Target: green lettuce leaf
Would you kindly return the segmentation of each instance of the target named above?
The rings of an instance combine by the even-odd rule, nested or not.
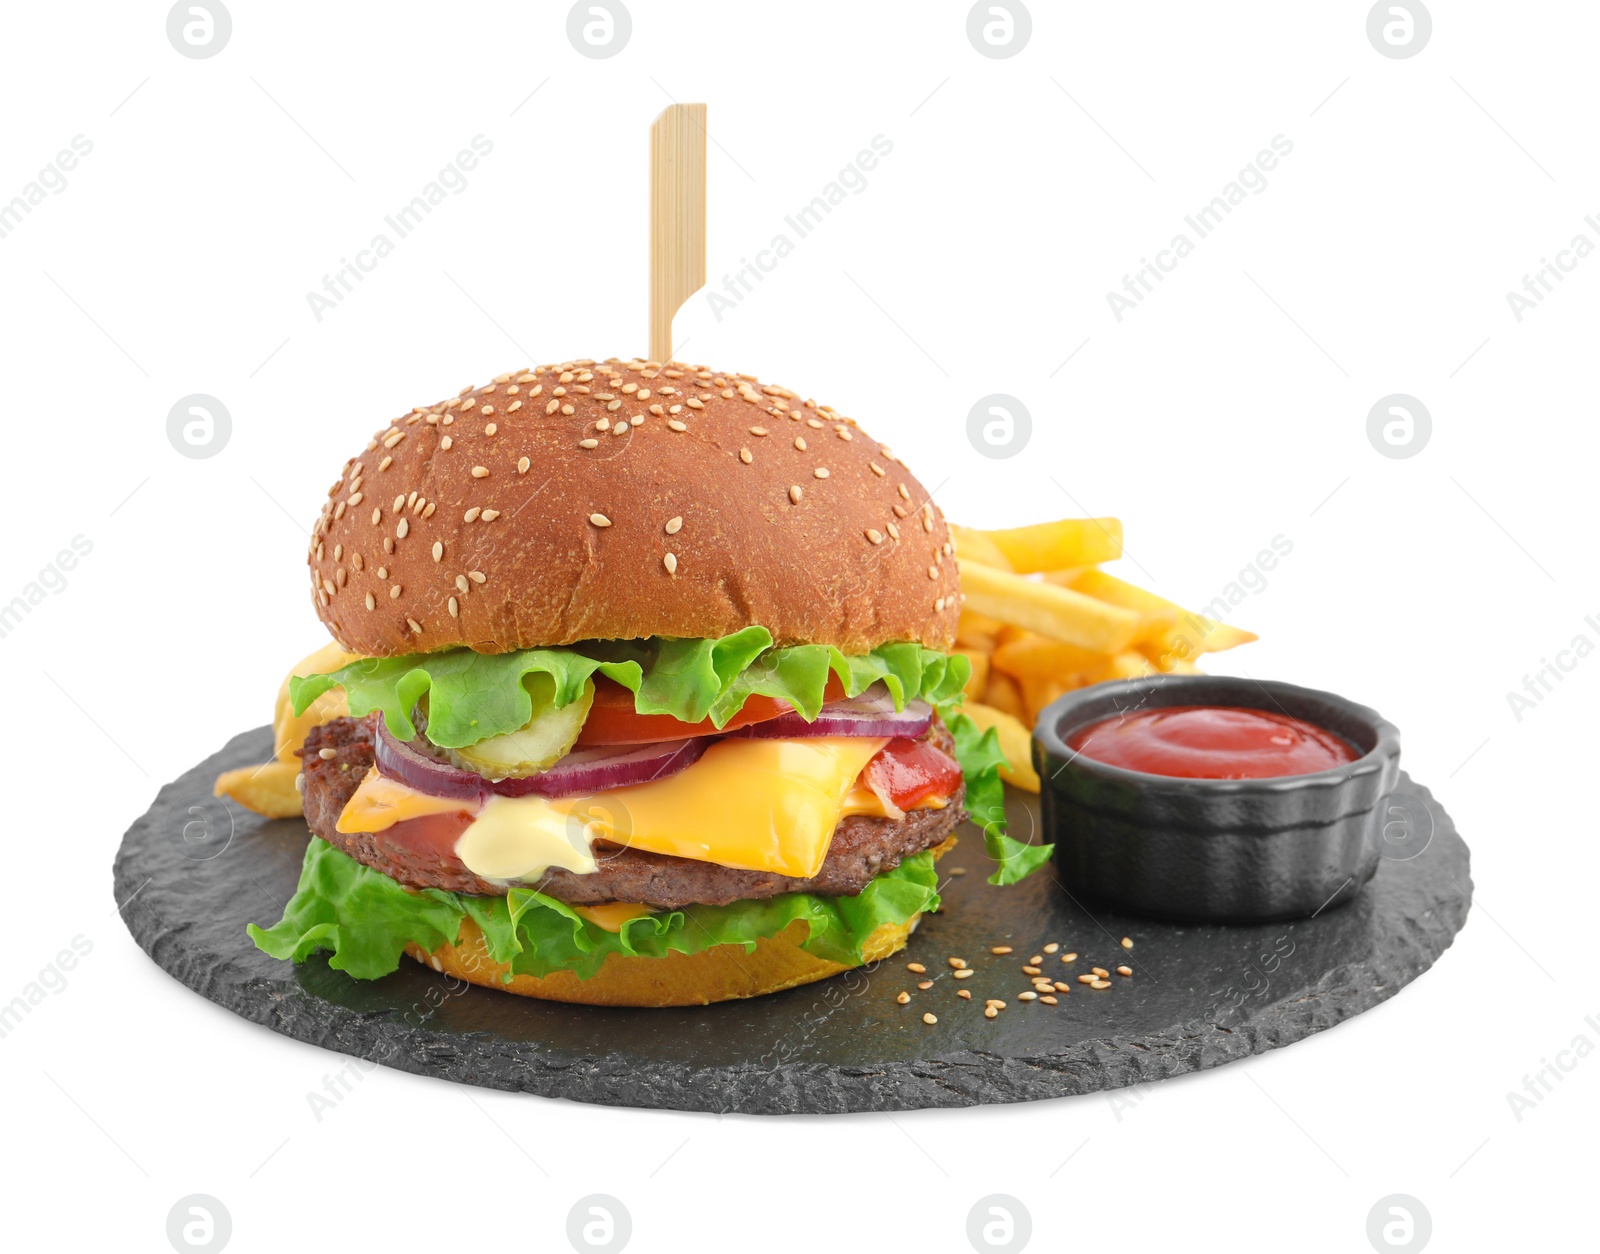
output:
[[[998,768],[1007,761],[993,728],[980,732],[976,724],[951,703],[940,707],[939,714],[950,730],[956,746],[955,756],[962,769],[966,791],[965,805],[971,820],[983,832],[986,852],[998,865],[988,882],[999,886],[1015,883],[1036,872],[1051,856],[1054,845],[1028,845],[1007,836],[1004,806],[1004,786]]]
[[[409,741],[417,732],[410,715],[423,695],[428,697],[428,739],[445,748],[463,748],[489,737],[519,730],[532,718],[533,702],[522,681],[533,672],[549,674],[555,682],[555,706],[560,709],[582,694],[585,682],[597,671],[634,692],[637,712],[667,714],[690,723],[708,718],[722,728],[752,694],[786,699],[810,721],[820,710],[830,669],[852,697],[881,679],[900,708],[916,697],[937,705],[957,697],[971,669],[964,655],[948,656],[914,643],[888,644],[864,655],[850,656],[824,645],[774,647],[767,629],[755,625],[719,639],[594,642],[568,647],[486,655],[463,649],[388,658],[362,658],[330,673],[291,678],[290,693],[297,715],[329,688],[344,687],[352,714],[359,717],[380,709],[392,734]]]
[[[611,953],[659,957],[671,952],[692,954],[718,944],[740,943],[749,953],[759,938],[778,934],[796,919],[805,919],[810,933],[801,947],[820,958],[846,965],[861,964],[863,943],[882,925],[904,923],[918,913],[938,909],[937,877],[931,853],[920,853],[874,879],[856,897],[828,897],[798,893],[722,906],[694,906],[628,921],[615,934],[585,920],[567,905],[534,890],[514,890],[506,897],[473,896],[430,889],[415,893],[313,836],[307,849],[297,890],[279,922],[266,930],[251,923],[246,930],[259,948],[275,958],[300,961],[319,949],[331,952],[330,965],[359,979],[376,979],[397,969],[406,943],[415,942],[428,951],[458,939],[462,920],[470,916],[482,931],[492,958],[510,964],[513,973],[541,976],[563,969],[591,979]]]

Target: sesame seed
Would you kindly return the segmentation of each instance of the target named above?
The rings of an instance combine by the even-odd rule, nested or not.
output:
[[[547,415],[554,415],[560,408],[560,404],[559,400],[553,399],[547,405],[545,411]]]
[[[455,583],[460,592],[464,594],[468,593],[471,585],[468,581],[466,576],[458,574],[455,579]]]
[[[970,968],[961,968],[953,971],[953,978],[958,979],[965,979],[970,977],[976,973]]]
[[[820,421],[816,419],[808,419],[806,424],[810,427],[816,429],[821,429],[824,424]]]
[[[611,432],[613,436],[621,436],[630,432],[632,428],[626,423],[620,420],[613,428]]]
[[[530,467],[531,463],[528,457],[524,456],[519,459],[517,466],[517,470],[519,474],[525,474]]]
[[[456,597],[453,596],[448,599],[447,604],[448,611],[452,617],[458,617],[459,611],[459,605]]]
[[[745,464],[751,464],[753,461],[753,456],[748,448],[741,447],[739,455],[741,461]]]
[[[481,520],[485,522],[491,522],[500,516],[500,511],[492,509],[484,509],[480,516]]]
[[[451,449],[453,445],[453,438],[447,434],[441,438],[440,448],[446,451]]]
[[[827,479],[830,473],[826,467],[819,467],[814,470],[814,477],[818,479]]]
[[[406,432],[396,431],[383,440],[382,442],[385,447],[391,449],[404,439]]]
[[[382,514],[381,507],[375,507],[371,516],[371,524],[375,526],[380,525]]]
[[[1099,967],[1093,967],[1091,970],[1093,975],[1102,978],[1108,977],[1109,973],[1106,969]]]
[[[702,401],[693,397],[689,397],[686,402],[687,406],[693,409],[702,409],[703,405]]]
[[[390,595],[391,599],[398,599],[402,593],[402,586],[398,584],[390,586]]]
[[[1130,978],[1133,973],[1132,968],[1126,965],[1120,965],[1115,969],[1119,975]]]
[[[911,500],[911,495],[908,489],[904,483],[897,484],[897,492],[902,499],[907,500]]]
[[[1133,943],[1131,939],[1125,936],[1120,941],[1121,946],[1126,950],[1131,950]]]
[[[901,505],[896,502],[892,507],[892,511],[897,518],[903,519],[908,516],[908,511]]]
[[[523,402],[519,399],[512,402],[508,407],[507,412],[511,413],[515,412],[522,407]]]
[[[589,520],[595,527],[605,528],[611,526],[611,520],[603,514],[597,512],[589,514]]]
[[[1053,987],[1059,992],[1070,992],[1070,984],[1060,981],[1053,982]]]
[[[481,507],[474,506],[468,509],[463,516],[463,522],[468,523],[476,521],[481,512]]]
[[[373,594],[370,592],[366,594],[365,601],[366,608],[370,611],[374,610],[376,603]]]
[[[597,439],[591,437],[580,441],[579,447],[587,449],[591,449],[597,447],[599,442]]]
[[[901,991],[896,995],[896,1003],[903,1005],[908,1004],[911,1000],[909,992]]]
[[[608,431],[611,425],[610,420],[606,417],[602,416],[594,425],[596,430],[604,431]]]
[[[1071,952],[1062,955],[1060,960],[1064,963],[1069,963],[1077,960],[1078,956],[1077,952]]]
[[[664,528],[665,532],[670,535],[677,534],[682,526],[683,520],[681,516],[675,516],[667,521]]]
[[[491,437],[497,434],[497,423],[488,423],[485,428],[485,435]]]
[[[1097,977],[1089,974],[1085,974],[1077,976],[1077,982],[1081,984],[1087,984],[1091,985],[1097,982]]]
[[[1040,1002],[1045,1004],[1054,1005],[1059,1005],[1058,998],[1053,995],[1047,994],[1041,994],[1039,998]]]
[[[628,421],[633,427],[637,427],[643,424],[645,420],[645,415],[641,414],[635,414]]]
[[[669,574],[675,576],[678,563],[675,554],[668,552],[663,559],[663,563]]]
[[[1018,1001],[1029,1001],[1038,1000],[1039,994],[1034,991],[1024,991],[1017,994]]]
[[[677,432],[683,432],[687,430],[687,425],[679,420],[670,420],[667,424],[670,429]]]
[[[932,580],[938,580],[938,568],[935,566],[929,566],[927,569],[928,577]]]
[[[966,960],[955,957],[951,957],[947,959],[948,964],[952,969],[957,970],[967,967]]]
[[[853,436],[846,427],[840,426],[836,428],[836,435],[841,439],[848,442],[853,441]]]
[[[794,446],[797,450],[806,451],[807,447],[807,443],[803,437],[797,437],[794,442]]]
[[[1001,956],[1007,955],[1013,952],[1013,948],[1009,946],[993,946],[990,951],[992,955]]]
[[[926,990],[933,987],[933,980],[922,980],[917,985],[918,990]]]
[[[407,536],[409,529],[409,521],[402,517],[396,528],[396,539],[402,539]]]
[[[989,1019],[993,1019],[997,1017],[998,1011],[996,1007],[991,1005],[985,1007],[984,1016]]]
[[[1021,968],[1023,973],[1033,976],[1037,976],[1041,974],[1041,968],[1029,965]]]
[[[383,547],[386,554],[393,554],[395,550],[395,545],[392,537],[385,536],[383,539]]]
[[[909,971],[918,974],[925,974],[926,968],[924,964],[912,962],[906,964]]]
[[[490,415],[496,411],[492,405],[484,405],[480,412],[484,415]],[[494,424],[492,423],[486,427],[486,434],[490,435],[494,435]]]
[[[967,989],[958,989],[956,995],[963,1000],[971,1000],[971,992]]]
[[[1097,979],[1091,984],[1091,988],[1098,990],[1103,990],[1111,988],[1112,986],[1109,980],[1101,979]]]
[[[442,425],[447,426],[452,425],[455,420],[454,415],[446,413],[442,419]],[[452,401],[452,408],[454,404]]]
[[[789,489],[788,495],[792,503],[798,504],[802,500],[803,491],[800,485],[792,485]]]
[[[407,622],[413,634],[421,634],[423,630],[422,626],[414,619],[407,618]]]
[[[441,561],[444,553],[444,547],[442,542],[436,541],[433,545],[431,550],[433,559],[436,563]]]
[[[481,479],[488,476],[490,472],[487,468],[481,465],[473,466],[471,473],[472,477]]]
[[[560,411],[564,416],[569,416],[575,413],[575,407],[570,404],[565,404],[560,407]]]
[[[871,544],[876,545],[881,544],[884,538],[882,534],[872,527],[865,530],[865,535]]]
[[[891,522],[886,524],[886,530],[891,537],[896,540],[900,540],[900,533],[898,527]]]
[[[475,570],[468,572],[468,576],[472,581],[481,585],[486,582],[486,576],[481,572]]]
[[[933,523],[931,514],[925,513],[923,517],[922,525],[925,532],[932,532],[933,528]]]
[[[1043,947],[1043,954],[1054,954],[1058,951],[1060,947],[1058,943],[1052,942]]]
[[[986,1006],[997,1009],[1006,1009],[1006,1002],[1002,999],[991,998],[986,1000]]]
[[[760,437],[764,437],[769,433],[766,428],[759,426],[753,426],[749,428],[750,434]]]

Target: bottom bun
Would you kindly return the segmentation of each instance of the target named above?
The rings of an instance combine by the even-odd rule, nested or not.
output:
[[[827,978],[847,970],[849,966],[817,958],[800,947],[810,931],[804,920],[795,920],[776,936],[760,938],[750,953],[740,944],[717,945],[694,954],[671,952],[659,958],[611,954],[594,976],[583,980],[570,971],[555,971],[546,976],[509,975],[510,966],[491,959],[478,926],[470,918],[463,920],[457,943],[442,946],[429,953],[416,944],[408,944],[405,953],[437,971],[493,989],[548,1000],[595,1005],[646,1007],[689,1006],[760,996]],[[863,943],[863,964],[881,960],[903,949],[921,918],[920,913],[904,923],[882,925]],[[956,843],[953,837],[934,849],[936,859]]]

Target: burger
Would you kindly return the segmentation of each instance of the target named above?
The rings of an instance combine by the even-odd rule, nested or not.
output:
[[[530,367],[395,418],[344,465],[313,528],[308,558],[315,611],[334,641],[288,679],[279,753],[298,760],[295,786],[311,833],[297,890],[276,924],[249,932],[263,952],[298,962],[326,950],[330,965],[363,980],[390,974],[406,955],[445,974],[512,993],[569,1002],[638,1006],[701,1004],[774,992],[881,959],[903,948],[922,915],[939,907],[937,862],[970,814],[999,866],[991,880],[1010,883],[1037,867],[1046,851],[1005,836],[997,742],[958,713],[970,665],[952,646],[962,601],[950,532],[938,508],[899,458],[834,409],[754,378],[693,365],[612,359]]]

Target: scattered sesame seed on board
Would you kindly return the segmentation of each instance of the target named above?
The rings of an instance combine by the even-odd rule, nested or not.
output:
[[[1093,989],[1102,991],[1112,987],[1111,982],[1106,979],[1097,979],[1089,986]]]
[[[1013,952],[1012,946],[995,946],[990,949],[991,954],[998,956],[1008,955]]]
[[[664,527],[665,533],[669,535],[673,535],[678,533],[682,526],[683,520],[681,516],[675,516],[668,520]]]
[[[1043,946],[1043,954],[1056,954],[1060,948],[1059,943],[1052,942]]]
[[[930,1012],[924,1014],[922,1017],[924,1023],[928,1025],[935,1025],[938,1021],[937,1016]]]
[[[1120,965],[1115,969],[1119,975],[1126,977],[1131,977],[1133,973],[1132,968],[1126,965]]]
[[[1040,1002],[1045,1004],[1054,1005],[1059,1004],[1057,997],[1051,994],[1041,994],[1039,998]]]
[[[589,522],[595,526],[601,528],[606,528],[611,526],[611,520],[605,515],[597,512],[589,514]]]
[[[1036,976],[1041,975],[1041,968],[1034,966],[1025,966],[1020,969],[1025,974]]]
[[[951,957],[946,960],[952,969],[958,970],[967,967],[966,960],[956,957]]]
[[[1043,962],[1043,958],[1042,954],[1035,954],[1028,960],[1031,965],[1038,965]]]
[[[923,974],[927,971],[924,964],[915,962],[906,963],[908,971],[918,974]]]
[[[1021,992],[1016,995],[1019,1001],[1030,1001],[1037,1000],[1039,996],[1038,993],[1030,990]]]
[[[1056,990],[1063,993],[1070,992],[1070,984],[1060,981],[1054,981],[1053,985]]]
[[[989,1019],[993,1019],[997,1017],[998,1013],[998,1009],[991,1005],[984,1008],[984,1016]]]
[[[1097,982],[1097,977],[1089,974],[1082,974],[1076,977],[1078,983],[1091,985]]]
[[[963,1000],[971,1000],[971,994],[970,990],[962,988],[964,989],[958,989],[956,995]]]
[[[904,1005],[909,1003],[911,999],[909,992],[902,991],[897,994],[895,1001],[899,1004]]]
[[[918,989],[922,990],[926,990],[933,987],[933,980],[922,980],[917,985]]]
[[[1091,968],[1092,974],[1101,978],[1105,978],[1110,974],[1107,970],[1101,967],[1096,966]]]
[[[975,971],[970,968],[961,968],[953,971],[953,978],[958,979],[965,979],[974,975]]]
[[[1071,952],[1061,955],[1061,962],[1066,963],[1070,963],[1076,961],[1079,955],[1075,952]]]
[[[1133,946],[1133,942],[1130,938],[1125,936],[1121,940],[1119,945],[1126,950],[1130,950]]]

